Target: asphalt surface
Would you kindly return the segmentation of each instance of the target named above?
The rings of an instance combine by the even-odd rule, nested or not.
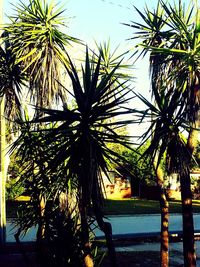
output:
[[[131,237],[135,237],[150,236],[159,235],[160,231],[160,215],[154,215],[147,215],[117,216],[108,216],[107,219],[112,225],[113,237],[124,237],[128,236]],[[171,214],[169,221],[169,233],[182,233],[182,218],[180,214]],[[6,242],[15,242],[14,234],[16,231],[16,229],[13,229],[13,224],[8,220],[6,230]],[[28,241],[35,241],[36,228],[32,228],[25,236],[21,237],[21,241],[27,242]],[[194,227],[196,233],[200,233],[200,214],[194,214]],[[95,229],[95,233],[97,237],[103,237],[104,235],[99,229]]]
[[[155,235],[160,233],[160,215],[156,214],[154,215],[150,214],[152,215],[145,215],[123,216],[110,216],[108,217],[108,221],[112,224],[113,236],[121,236],[125,235],[134,236],[132,237],[142,236]],[[169,218],[169,232],[172,233],[181,233],[182,231],[182,218],[181,214],[171,214]],[[194,225],[195,231],[196,233],[200,233],[200,214],[194,214]],[[97,228],[96,233],[97,236],[101,236],[104,234],[99,230]]]

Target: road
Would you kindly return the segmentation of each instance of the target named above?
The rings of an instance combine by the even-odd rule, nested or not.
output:
[[[111,222],[113,231],[113,236],[120,235],[128,235],[139,236],[147,234],[159,233],[160,231],[160,215],[156,214],[158,215],[145,215],[123,216],[109,216],[107,221]],[[169,232],[173,233],[176,232],[181,232],[182,230],[182,218],[181,214],[171,214],[169,220]],[[194,225],[195,231],[200,233],[200,214],[194,214]],[[96,235],[101,237],[102,233],[100,230],[96,230]]]
[[[114,237],[121,236],[141,236],[159,234],[160,230],[160,215],[134,215],[130,216],[108,216],[108,221],[112,223],[113,235]],[[169,230],[171,233],[176,232],[182,232],[182,218],[180,214],[171,214],[169,222]],[[14,236],[13,234],[15,231],[11,222],[8,222],[6,231],[7,235],[7,242],[15,242]],[[26,235],[26,236],[22,238],[22,241],[34,241],[35,237],[36,229],[32,228]],[[194,226],[196,232],[200,233],[200,214],[194,214]],[[96,229],[95,232],[97,237],[103,236],[103,234],[100,230]]]

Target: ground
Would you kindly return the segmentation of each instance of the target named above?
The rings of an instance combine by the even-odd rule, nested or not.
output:
[[[139,266],[146,267],[152,266],[157,267],[155,266],[160,266],[159,259],[159,253],[155,252],[118,252],[117,255],[117,259],[119,266],[128,267],[132,266],[139,267]],[[102,263],[101,267],[110,267],[109,261],[106,257]]]
[[[160,262],[159,261],[160,259],[159,252],[150,252],[146,251],[146,252],[142,251],[144,252],[139,251],[141,252],[117,252],[117,258],[119,266],[128,267],[132,266],[137,267],[147,267],[151,266],[155,267],[160,266]],[[31,259],[28,264],[28,265],[24,258],[20,254],[8,255],[7,255],[3,254],[5,255],[0,255],[0,257],[1,267],[36,267],[35,261],[34,257],[29,255],[29,259]],[[110,267],[109,261],[107,257],[105,257],[100,267]],[[171,260],[170,265],[174,267],[183,266]],[[176,259],[176,255],[174,255],[175,257]]]
[[[115,243],[116,247],[117,255],[117,259],[119,267],[160,267],[160,254],[158,250],[154,251],[151,248],[158,244],[158,240],[150,242],[149,240],[140,241],[136,240],[129,240],[127,243],[127,240],[119,240],[119,242]],[[34,250],[34,243],[26,243],[26,249],[15,245],[14,244],[6,249],[6,253],[1,249],[0,256],[0,267],[38,267],[36,263],[36,256]],[[183,256],[180,250],[176,249],[172,249],[169,254],[170,258],[169,267],[183,267]],[[130,248],[138,245],[138,241],[141,245],[144,244],[149,243],[150,251],[148,250],[139,251],[133,250]],[[110,267],[109,259],[106,255],[102,261],[101,265],[95,265],[95,267]],[[197,254],[197,267],[200,267],[200,259]],[[102,247],[98,250],[105,252],[105,247],[100,246]],[[200,247],[200,243],[198,240],[197,249],[197,253]],[[26,253],[22,255],[22,251],[26,251]]]

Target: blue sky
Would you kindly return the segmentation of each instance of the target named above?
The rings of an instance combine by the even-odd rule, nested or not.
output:
[[[97,41],[106,41],[109,37],[112,45],[115,47],[120,44],[127,44],[127,39],[132,36],[132,32],[131,28],[126,26],[122,25],[122,23],[128,23],[132,20],[139,20],[139,17],[133,6],[134,4],[138,9],[143,9],[146,1],[142,0],[139,1],[121,0],[65,0],[66,14],[72,17],[69,28],[71,35],[73,35],[88,42],[92,42],[93,38]],[[157,3],[157,0],[151,0],[153,1],[146,0],[151,3],[148,7],[155,7]]]
[[[102,0],[84,0],[86,1],[78,0],[68,0],[67,6],[70,15],[75,16],[71,21],[70,29],[71,27],[71,33],[73,33],[79,37],[87,41],[91,41],[93,38],[98,41],[104,41],[110,38],[111,42],[116,45],[124,41],[131,36],[131,32],[129,28],[122,25],[121,23],[130,21],[126,19],[131,17],[133,13],[133,9],[129,0],[125,1],[121,0],[116,1]]]
[[[145,3],[148,3],[149,8],[156,6],[158,0],[141,0],[137,1],[133,0],[80,0],[55,0],[55,3],[61,3],[66,10],[65,15],[70,18],[69,29],[70,34],[81,39],[85,40],[86,42],[90,42],[94,39],[98,41],[105,41],[110,37],[112,45],[117,45],[123,42],[130,37],[132,32],[130,28],[122,25],[123,22],[128,23],[132,20],[138,21],[139,17],[133,7],[134,5],[141,10],[145,7]],[[4,0],[4,6],[5,14],[9,15],[13,14],[12,5],[20,2],[19,0],[11,0],[13,1]],[[28,0],[24,0],[21,2],[26,2]]]

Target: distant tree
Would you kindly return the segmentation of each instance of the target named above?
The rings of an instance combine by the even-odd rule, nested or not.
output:
[[[147,146],[147,144],[137,148],[138,147],[135,148],[131,151],[127,149],[122,151],[122,155],[126,158],[127,162],[125,169],[127,169],[127,174],[131,179],[131,185],[132,195],[135,195],[140,196],[140,186],[145,185],[154,185],[156,182],[155,175],[154,171],[152,167],[150,158],[143,158],[142,154],[143,155]]]
[[[191,163],[191,168],[194,169],[199,169],[200,167],[200,143],[198,140],[197,145],[195,149],[194,154],[194,155],[193,159]]]

